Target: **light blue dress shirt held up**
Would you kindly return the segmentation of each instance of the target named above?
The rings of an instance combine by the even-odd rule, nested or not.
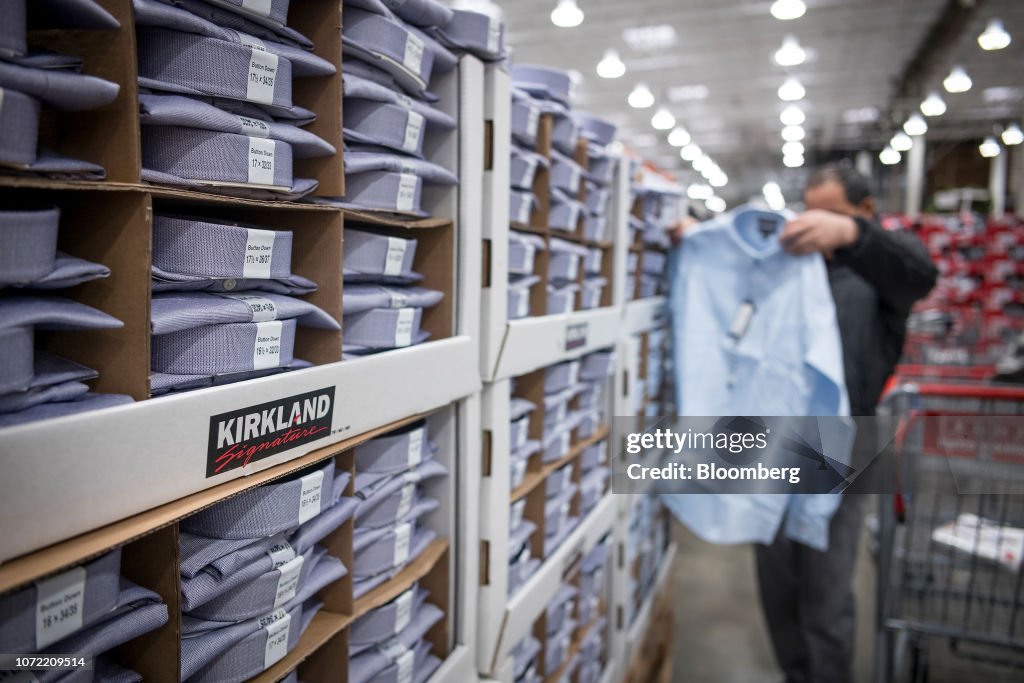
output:
[[[680,416],[849,416],[839,331],[824,260],[821,255],[791,256],[783,251],[778,239],[789,215],[745,206],[694,228],[670,255],[669,270],[677,403]],[[675,516],[705,540],[716,543],[771,543],[784,519],[788,538],[822,551],[827,550],[829,522],[841,499],[836,494],[710,494],[706,495],[665,495],[662,500]],[[753,304],[753,314],[738,340],[728,333],[745,301]]]

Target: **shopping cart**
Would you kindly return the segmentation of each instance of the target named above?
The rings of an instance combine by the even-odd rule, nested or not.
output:
[[[900,378],[891,383],[879,413],[893,416],[897,425],[892,449],[897,471],[897,493],[880,495],[877,543],[877,626],[875,670],[876,681],[977,680],[1024,680],[1024,482],[1024,418],[1014,417],[1024,415],[1024,387],[1009,387],[956,378],[935,381]]]

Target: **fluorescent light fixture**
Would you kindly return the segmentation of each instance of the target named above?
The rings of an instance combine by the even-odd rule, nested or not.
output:
[[[896,133],[890,142],[890,146],[895,150],[899,152],[904,152],[910,150],[913,145],[913,140],[904,132],[901,131]]]
[[[998,156],[1001,152],[1000,146],[993,136],[987,136],[978,148],[982,156],[986,158],[992,158]]]
[[[925,116],[932,117],[940,116],[947,111],[947,105],[937,92],[931,92],[921,104],[920,109]]]
[[[796,19],[802,17],[806,11],[806,4],[801,0],[775,0],[770,8],[771,15],[779,20],[787,21]]]
[[[798,142],[804,140],[806,133],[802,126],[787,126],[783,128],[781,135],[783,139],[788,142]]]
[[[687,190],[687,195],[690,199],[703,200],[710,199],[714,194],[713,190],[709,185],[701,184],[691,184]]]
[[[783,143],[782,150],[784,156],[790,156],[803,155],[805,150],[803,143],[796,141]]]
[[[653,106],[656,99],[646,83],[641,82],[636,84],[628,97],[628,104],[632,107],[638,109],[645,109]]]
[[[596,71],[599,76],[606,79],[614,79],[619,78],[625,74],[626,68],[617,51],[613,49],[607,49],[598,65],[597,63]]]
[[[783,41],[782,45],[774,54],[774,58],[777,64],[781,66],[796,66],[802,64],[806,58],[806,53],[794,36],[787,36]]]
[[[683,147],[687,145],[691,142],[691,136],[683,127],[675,127],[668,136],[668,143],[674,147]]]
[[[726,202],[721,198],[717,196],[713,196],[705,201],[705,207],[710,211],[717,213],[724,212],[727,208]]]
[[[902,156],[899,151],[888,145],[879,155],[880,162],[885,165],[893,165],[898,164],[901,160]]]
[[[1024,132],[1017,123],[1010,123],[1003,131],[1001,137],[1004,144],[1008,146],[1013,146],[1020,145],[1024,140]]]
[[[720,172],[714,175],[709,179],[709,183],[715,188],[720,188],[726,186],[728,183],[728,178],[726,174]]]
[[[683,147],[680,152],[680,156],[684,161],[694,162],[702,157],[702,152],[699,146],[694,143],[690,143]]]
[[[804,158],[801,154],[800,156],[784,156],[783,161],[784,165],[789,168],[798,168],[804,166]]]
[[[954,93],[960,93],[967,92],[973,85],[972,81],[963,67],[959,65],[953,67],[950,73],[943,81],[943,85],[947,92]]]
[[[928,130],[928,126],[925,120],[920,114],[914,113],[908,118],[903,127],[905,134],[912,136],[920,136],[925,134]]]
[[[988,23],[984,32],[979,35],[977,41],[979,45],[982,49],[987,51],[1000,50],[1006,48],[1011,42],[1011,36],[1006,30],[1001,20],[993,17]]]
[[[652,117],[651,120],[651,125],[658,130],[668,130],[673,128],[676,123],[676,119],[672,113],[665,107],[660,107]]]
[[[703,155],[691,163],[694,170],[700,173],[708,169],[710,169],[713,164],[712,160],[709,156]]]
[[[781,100],[790,102],[802,100],[806,94],[806,90],[796,78],[790,77],[778,88],[778,96]]]
[[[584,14],[577,4],[576,0],[558,0],[557,5],[550,15],[551,20],[554,25],[563,28],[571,28],[579,26],[584,21]]]
[[[622,31],[622,38],[631,49],[638,51],[646,51],[666,49],[675,45],[679,41],[674,27],[668,24],[655,25],[627,28]]]
[[[803,110],[798,105],[787,105],[780,115],[780,119],[781,123],[788,126],[791,125],[801,125],[806,121],[806,116]]]

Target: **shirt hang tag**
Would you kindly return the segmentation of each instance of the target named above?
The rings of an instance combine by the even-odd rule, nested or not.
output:
[[[728,331],[729,336],[738,341],[746,334],[756,308],[752,302],[748,300],[741,303],[734,316],[732,321],[729,326]]]

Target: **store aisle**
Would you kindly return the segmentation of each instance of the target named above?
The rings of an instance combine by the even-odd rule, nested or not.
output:
[[[754,560],[750,546],[721,546],[705,543],[682,525],[674,524],[674,533],[678,551],[672,580],[677,598],[673,681],[680,683],[771,683],[784,680],[775,663],[768,634],[759,607]],[[872,633],[874,618],[874,569],[866,544],[862,541],[855,576],[858,622],[855,671],[857,683],[869,683],[871,679]]]

